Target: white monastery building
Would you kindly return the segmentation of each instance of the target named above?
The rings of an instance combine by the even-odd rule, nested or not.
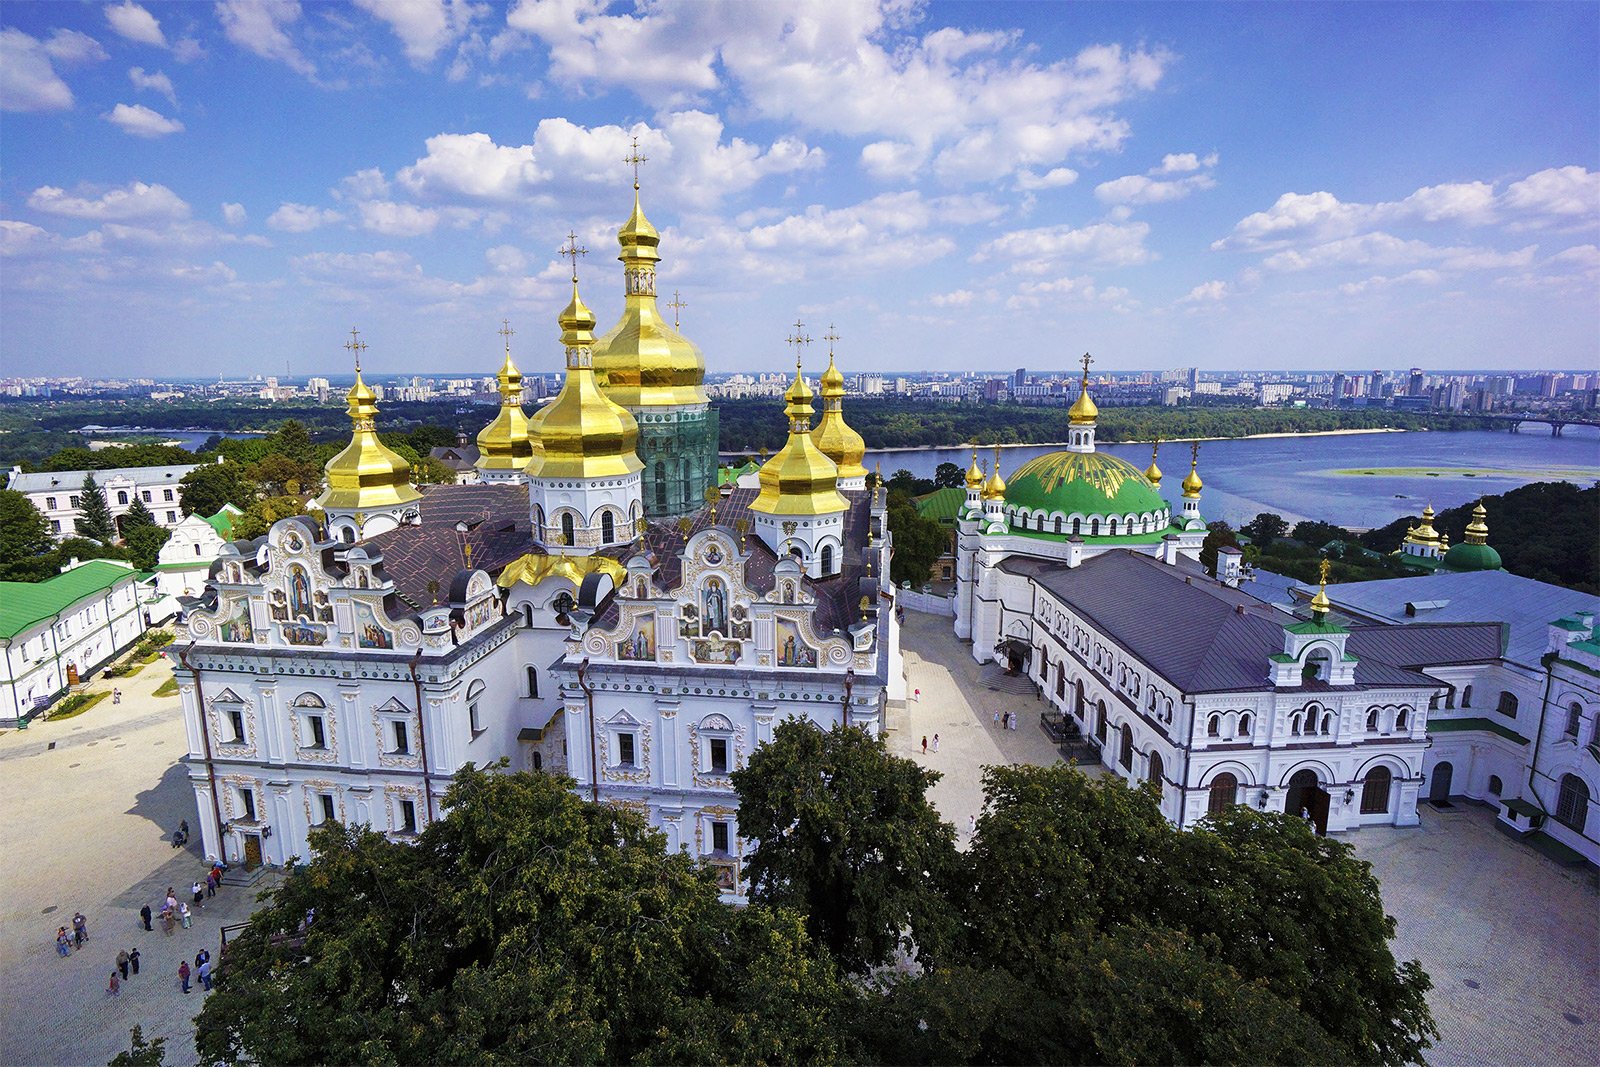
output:
[[[7,487],[24,494],[48,521],[52,535],[61,538],[73,536],[82,513],[80,498],[86,477],[92,474],[105,496],[113,519],[118,521],[139,499],[147,506],[158,526],[175,528],[185,517],[181,509],[180,480],[198,464],[176,465],[86,471],[46,472],[23,472],[20,467],[13,467]]]

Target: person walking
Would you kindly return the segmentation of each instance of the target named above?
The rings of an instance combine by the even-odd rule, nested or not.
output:
[[[79,911],[72,919],[74,947],[81,947],[88,939],[85,916]]]
[[[993,712],[993,725],[996,729],[1000,727],[1000,721],[1001,713],[998,709]]]
[[[193,896],[193,902],[196,907],[202,906],[204,893],[203,888],[198,880],[193,882],[191,891]]]
[[[120,950],[116,958],[117,967],[125,981],[129,976],[130,956],[126,950]]]
[[[140,916],[144,930],[150,932],[153,930],[152,921],[153,914],[149,904],[144,904],[140,910]]]
[[[932,752],[938,753],[940,740],[939,735],[935,733],[932,740]]]
[[[116,971],[111,972],[108,987],[108,992],[111,996],[116,997],[120,996],[120,980]]]
[[[184,929],[189,929],[192,925],[192,914],[189,905],[185,901],[180,907],[181,924]]]
[[[112,693],[112,701],[113,705],[118,705],[121,701],[121,694],[120,689],[114,687]]]
[[[170,908],[164,908],[161,914],[163,923],[163,927],[165,936],[171,937],[174,923],[174,911]]]
[[[129,953],[129,960],[131,967],[131,971],[134,976],[138,976],[140,969],[140,950],[135,946]]]
[[[207,871],[206,880],[206,894],[208,898],[214,897],[216,892],[217,876],[215,870]]]
[[[197,969],[197,974],[204,990],[209,992],[212,988],[212,975],[211,966],[208,958],[201,963]]]
[[[926,735],[922,736],[921,744],[922,752],[924,756],[928,753],[928,739]]]
[[[58,954],[63,957],[69,956],[72,950],[72,943],[66,931],[66,926],[60,926],[57,931],[56,942]]]
[[[176,911],[177,902],[174,887],[169,887],[166,894],[165,901],[165,907],[171,911]]]
[[[976,819],[975,814],[969,813],[969,837],[975,833],[975,825]]]
[[[187,995],[190,991],[190,980],[191,970],[187,960],[180,962],[178,973],[183,993]]]

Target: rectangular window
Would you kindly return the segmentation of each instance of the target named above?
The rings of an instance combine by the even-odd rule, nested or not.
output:
[[[635,762],[635,736],[630,733],[618,734],[618,764],[625,766],[633,766]]]
[[[78,495],[71,495],[69,498],[70,507],[75,509],[81,507],[80,498]]]
[[[410,754],[408,723],[402,720],[393,720],[391,726],[394,746],[392,750],[394,754]]]
[[[197,557],[202,555],[202,547],[198,544],[194,544],[194,553]]]
[[[243,821],[253,823],[257,819],[254,793],[252,789],[245,788],[240,790],[241,805],[243,809]]]
[[[174,491],[169,488],[163,491],[163,500],[169,502],[174,500]]]
[[[417,832],[416,809],[415,803],[410,800],[400,800],[401,832],[413,834]]]
[[[141,498],[146,503],[152,502],[152,493],[147,490],[141,492]]]
[[[58,510],[57,497],[52,496],[46,498],[47,510]]]
[[[724,738],[711,738],[710,743],[710,769],[717,773],[726,773],[728,769],[728,740]]]
[[[61,532],[61,522],[58,520],[50,520],[50,526],[52,533],[57,533]]]
[[[306,718],[308,743],[307,747],[314,749],[326,749],[326,742],[325,725],[322,715],[308,715]]]
[[[468,706],[470,728],[472,736],[476,737],[484,732],[481,722],[479,703],[475,701]]]
[[[166,521],[169,523],[177,523],[177,512],[173,511],[166,511]]]
[[[239,709],[230,709],[227,713],[232,734],[228,739],[228,743],[245,743],[246,738],[243,712]]]
[[[331,794],[318,794],[322,822],[331,822],[336,820],[335,797]]]
[[[712,851],[719,854],[725,854],[729,851],[730,829],[727,821],[715,821],[711,824],[712,834]]]

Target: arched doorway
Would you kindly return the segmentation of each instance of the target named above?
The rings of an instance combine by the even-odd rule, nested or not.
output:
[[[1310,769],[1301,769],[1289,779],[1285,810],[1288,814],[1298,817],[1308,817],[1318,835],[1326,834],[1329,805],[1329,793],[1320,787],[1316,772]]]
[[[1228,772],[1222,772],[1214,778],[1209,788],[1208,805],[1208,815],[1221,814],[1237,802],[1238,782],[1236,776]]]
[[[1083,683],[1081,679],[1076,679],[1075,684],[1074,713],[1081,723],[1085,720],[1085,699]]]
[[[1452,785],[1453,767],[1451,763],[1447,761],[1438,762],[1434,767],[1430,784],[1429,801],[1437,806],[1448,803]]]

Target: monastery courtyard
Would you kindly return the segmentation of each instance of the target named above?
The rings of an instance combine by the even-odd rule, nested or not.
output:
[[[0,828],[0,1002],[0,1063],[101,1065],[125,1047],[131,1025],[168,1039],[168,1064],[192,1064],[192,1024],[203,993],[180,994],[175,974],[178,962],[206,946],[217,957],[220,926],[245,918],[256,890],[227,886],[198,913],[191,930],[144,933],[137,922],[141,903],[158,904],[168,885],[182,893],[205,869],[195,848],[174,852],[168,838],[180,819],[197,822],[182,756],[185,745],[177,698],[152,696],[169,674],[161,662],[119,682],[123,703],[102,702],[76,718],[0,734],[0,801],[10,816]],[[1431,1004],[1444,1035],[1428,1059],[1437,1066],[1591,1062],[1581,1049],[1600,1047],[1600,970],[1596,956],[1600,899],[1593,876],[1573,873],[1497,834],[1487,811],[1467,804],[1443,813],[1425,805],[1419,829],[1370,828],[1348,837],[1381,878],[1386,905],[1399,921],[1396,954],[1420,959],[1435,981]],[[943,773],[932,798],[965,843],[969,816],[979,808],[981,766],[999,762],[1053,763],[1060,757],[1039,728],[1035,698],[994,693],[981,686],[968,649],[950,634],[948,619],[910,612],[903,632],[910,687],[922,693],[891,721],[890,747]],[[88,918],[90,943],[66,960],[54,952],[54,931],[80,909]],[[143,972],[112,999],[105,990],[118,948],[140,947]],[[1018,730],[1004,732],[992,724],[994,710],[1017,712]],[[940,735],[939,752],[921,756],[921,737]]]

